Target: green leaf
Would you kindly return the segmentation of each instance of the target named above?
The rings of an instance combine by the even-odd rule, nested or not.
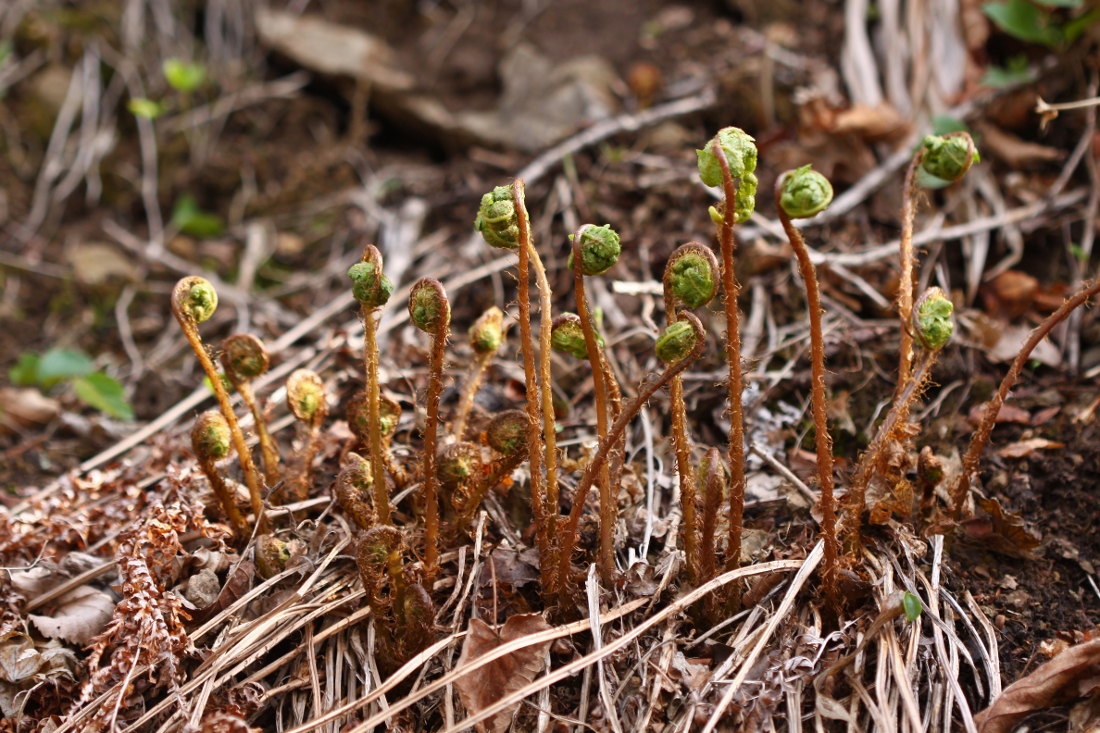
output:
[[[173,209],[171,222],[182,233],[201,238],[215,237],[221,234],[224,229],[223,220],[217,215],[202,211],[198,206],[193,196],[185,194],[178,198]]]
[[[200,87],[206,78],[205,68],[199,63],[189,63],[177,58],[171,58],[164,61],[162,68],[163,73],[168,83],[176,90],[183,93],[191,93]]]
[[[14,385],[21,386],[38,386],[38,367],[40,359],[38,355],[31,352],[24,352],[19,357],[17,364],[9,369],[9,379]]]
[[[133,411],[125,397],[122,385],[112,378],[101,372],[96,372],[75,380],[73,384],[77,397],[86,404],[114,418],[129,421],[134,419]]]
[[[1002,88],[1021,83],[1031,82],[1035,77],[1029,67],[1027,55],[1017,55],[1008,60],[1007,66],[1003,67],[992,65],[987,68],[981,81],[983,85],[995,88]]]
[[[982,7],[983,13],[988,17],[1003,31],[1021,40],[1053,47],[1060,45],[1064,38],[1059,29],[1051,26],[1051,17],[1049,13],[1041,10],[1026,0],[1008,0],[1004,2],[987,2]]]
[[[963,121],[949,115],[941,114],[932,116],[932,134],[938,136],[942,136],[952,132],[969,132],[969,129]]]
[[[1062,30],[1066,43],[1069,44],[1074,42],[1079,37],[1094,23],[1100,18],[1100,11],[1093,10],[1080,17],[1066,23]]]
[[[906,591],[903,596],[902,602],[902,606],[907,619],[911,623],[916,621],[920,617],[922,610],[922,603],[919,597],[910,592]]]
[[[1087,262],[1090,256],[1080,245],[1072,243],[1069,246],[1071,252],[1076,259],[1081,262]]]
[[[154,120],[162,114],[164,110],[160,103],[150,99],[144,98],[131,98],[127,105],[128,110],[137,117]]]
[[[1081,7],[1083,3],[1083,0],[1034,0],[1038,4],[1046,7],[1059,8],[1069,8],[1073,9]]]
[[[223,372],[218,372],[219,378],[224,388],[227,392],[231,392],[233,389],[232,385],[229,381],[227,375]],[[211,394],[215,394],[210,378],[207,376],[203,378],[203,384]]]
[[[37,383],[44,387],[48,387],[61,381],[87,376],[95,370],[91,359],[85,353],[72,349],[54,348],[43,354],[39,360],[37,368]]]

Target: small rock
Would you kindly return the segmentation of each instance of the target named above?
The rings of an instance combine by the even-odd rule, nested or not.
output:
[[[221,584],[216,574],[210,568],[204,568],[189,578],[184,594],[185,599],[201,610],[215,603],[221,591]]]

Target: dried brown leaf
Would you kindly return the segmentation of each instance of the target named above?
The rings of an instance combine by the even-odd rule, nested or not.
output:
[[[1020,719],[1029,713],[1071,700],[1081,698],[1095,691],[1100,682],[1100,638],[1070,648],[1003,690],[990,707],[974,716],[980,733],[1008,733]]]
[[[58,599],[54,612],[50,615],[29,615],[29,619],[41,634],[49,638],[54,638],[82,646],[105,629],[115,610],[116,602],[112,596],[90,585],[82,585],[67,593]]]
[[[547,641],[517,650],[479,669],[475,673],[460,677],[455,683],[465,708],[473,715],[531,683],[544,668],[545,656],[551,642]],[[472,619],[456,668],[457,672],[477,658],[504,644],[552,628],[539,614],[523,614],[510,617],[499,633],[480,619]],[[475,725],[479,733],[503,733],[508,727],[514,714],[519,707],[518,703]]]
[[[1066,444],[1042,438],[1033,438],[1031,439],[1018,441],[1007,445],[1001,448],[997,451],[997,455],[1005,458],[1020,459],[1025,458],[1038,450],[1053,450],[1063,448]]]
[[[1022,518],[1017,514],[1005,513],[997,500],[978,498],[978,505],[987,514],[965,520],[961,523],[967,539],[994,552],[1014,557],[1029,558],[1031,550],[1038,546],[1039,539],[1030,534],[1023,524]]]

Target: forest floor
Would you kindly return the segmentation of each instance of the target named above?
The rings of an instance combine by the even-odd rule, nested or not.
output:
[[[584,222],[612,224],[624,242],[619,264],[589,286],[624,394],[660,368],[652,344],[664,321],[660,283],[668,255],[686,241],[713,243],[712,193],[698,182],[695,153],[721,126],[738,125],[756,137],[760,153],[757,216],[737,229],[747,437],[746,555],[755,563],[811,558],[817,522],[807,497],[816,483],[805,290],[774,213],[773,185],[781,171],[810,163],[834,183],[835,207],[803,230],[816,252],[824,299],[829,410],[841,493],[895,393],[900,333],[895,307],[903,172],[919,134],[967,127],[983,158],[962,183],[923,195],[917,219],[920,287],[938,285],[951,295],[958,325],[911,417],[922,428],[912,442],[957,467],[981,412],[1027,334],[1088,276],[1100,189],[1095,111],[1068,111],[1042,128],[1035,104],[1096,96],[1096,29],[1056,53],[1001,32],[964,0],[953,39],[918,47],[927,19],[872,18],[857,35],[871,42],[862,54],[842,54],[848,2],[546,2],[362,3],[346,0],[265,9],[241,0],[17,3],[0,12],[0,495],[4,506],[0,692],[5,730],[207,728],[207,708],[268,730],[305,730],[380,682],[373,629],[357,631],[366,604],[339,605],[356,585],[348,522],[329,501],[332,482],[356,441],[342,416],[362,380],[362,327],[345,275],[368,241],[378,244],[398,291],[381,320],[382,390],[405,408],[394,442],[398,462],[416,466],[428,362],[426,337],[409,325],[400,289],[427,275],[448,286],[453,330],[441,411],[452,416],[472,357],[464,332],[490,306],[505,309],[512,327],[480,390],[470,433],[476,436],[495,412],[524,406],[513,257],[487,247],[472,227],[482,193],[522,176],[534,233],[558,310],[575,310],[567,235]],[[914,724],[884,672],[893,649],[909,663],[921,712],[939,731],[960,720],[933,647],[934,623],[857,662],[871,693],[849,680],[817,703],[813,680],[860,641],[894,586],[937,575],[958,603],[953,661],[973,712],[1066,647],[1091,641],[1100,615],[1100,435],[1100,322],[1085,308],[1037,351],[1004,407],[981,466],[980,496],[998,502],[951,529],[941,558],[914,511],[865,531],[870,582],[836,623],[820,616],[816,575],[805,588],[762,583],[760,612],[747,608],[727,627],[677,603],[691,588],[676,560],[680,519],[666,395],[659,392],[629,431],[615,542],[622,578],[588,600],[606,620],[604,645],[663,608],[670,615],[624,651],[530,699],[515,728],[685,729],[711,720],[739,657],[753,693],[738,694],[719,729],[842,725]],[[239,574],[247,551],[227,544],[187,440],[194,414],[214,404],[169,307],[174,282],[201,273],[219,285],[222,307],[201,329],[208,345],[241,331],[260,335],[272,350],[271,376],[257,384],[285,456],[303,450],[276,379],[303,365],[321,373],[331,405],[313,468],[312,492],[281,525],[295,562],[273,582]],[[472,541],[452,539],[433,589],[439,653],[382,698],[336,716],[333,730],[350,729],[408,695],[424,694],[394,719],[404,728],[442,730],[458,724],[452,688],[428,694],[424,686],[452,671],[469,614],[501,619],[543,609],[522,470],[513,489],[495,496]],[[212,607],[185,604],[194,620],[161,620],[156,662],[136,647],[115,603],[140,597],[132,577],[111,574],[142,542],[177,559],[148,560],[160,602],[201,570],[197,550],[210,553],[221,591]],[[725,450],[729,422],[719,301],[699,313],[710,336],[703,356],[685,374],[685,397],[697,458],[708,445]],[[568,492],[593,451],[592,372],[579,361],[554,354],[555,408]],[[1051,696],[1025,721],[1034,729],[1082,726],[1096,714]],[[202,59],[207,81],[189,93],[167,84],[161,64],[171,58]],[[556,669],[600,650],[588,628],[544,652]],[[75,371],[30,378],[20,368],[61,348]],[[798,602],[773,643],[748,651],[788,594]],[[105,374],[123,397],[100,385],[109,407],[80,391],[89,374]],[[993,87],[982,74],[1014,63],[1018,77]],[[586,514],[580,546],[595,549],[596,518]],[[411,530],[421,509],[409,498],[396,514]],[[139,98],[159,105],[151,120],[129,112]],[[57,588],[100,594],[58,604]],[[78,619],[51,635],[47,622],[67,616]],[[236,623],[275,641],[238,637]],[[774,464],[811,485],[800,491]],[[904,62],[885,49],[909,43]],[[170,691],[188,683],[185,705]],[[34,670],[13,671],[29,653]],[[235,602],[262,587],[256,603]]]

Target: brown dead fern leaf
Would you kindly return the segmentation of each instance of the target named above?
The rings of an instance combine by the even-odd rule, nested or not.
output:
[[[455,683],[462,701],[468,712],[473,715],[531,683],[544,668],[546,652],[550,645],[549,641],[519,649],[481,668],[474,674],[460,677]],[[551,628],[539,613],[511,616],[499,632],[479,619],[471,619],[456,671],[481,656],[504,644]],[[504,733],[519,707],[518,703],[475,725],[479,733]]]
[[[187,531],[208,529],[200,508],[179,502],[152,505],[144,522],[121,536],[116,559],[122,586],[123,600],[116,606],[113,617],[104,632],[91,641],[87,667],[89,674],[78,705],[84,705],[119,682],[124,682],[123,695],[132,695],[140,690],[165,685],[174,690],[183,676],[182,659],[192,651],[192,644],[183,623],[189,619],[180,598],[164,590],[173,584],[179,565],[176,557],[184,553],[179,536]],[[128,702],[125,698],[99,708],[83,730],[94,731],[109,728],[120,712],[126,710]],[[99,666],[105,658],[108,664]]]

